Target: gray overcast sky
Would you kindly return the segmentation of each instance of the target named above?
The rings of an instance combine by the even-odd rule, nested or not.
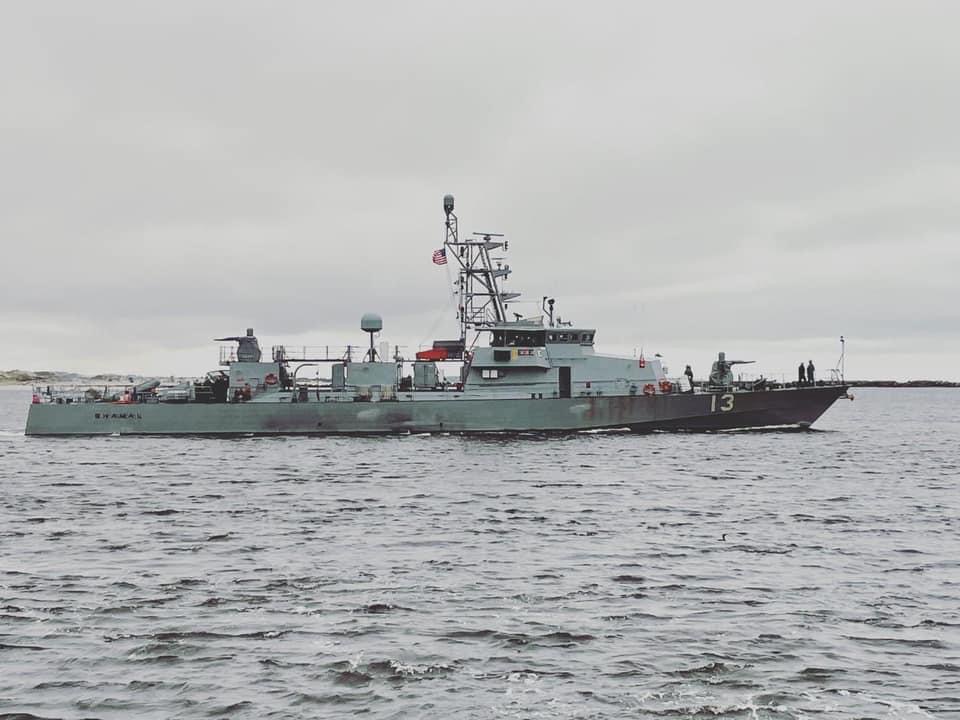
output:
[[[442,238],[441,196],[455,193],[462,230],[505,231],[511,241],[512,290],[557,297],[560,315],[597,328],[600,350],[662,352],[676,373],[688,362],[701,374],[716,351],[758,360],[768,374],[786,373],[812,357],[823,373],[838,360],[840,333],[847,336],[850,377],[960,378],[960,43],[960,4],[945,2],[342,2],[93,2],[5,3],[0,31],[0,282],[0,368],[198,374],[216,365],[215,337],[254,326],[263,343],[363,343],[359,315],[373,309],[385,317],[384,339],[407,346],[456,333],[445,271],[429,263]]]

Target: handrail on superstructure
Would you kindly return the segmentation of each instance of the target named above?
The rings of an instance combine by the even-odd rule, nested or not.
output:
[[[354,355],[362,351],[360,346],[349,345],[345,346],[305,346],[293,347],[281,345],[272,346],[272,357],[275,362],[307,362],[314,363],[351,361]]]

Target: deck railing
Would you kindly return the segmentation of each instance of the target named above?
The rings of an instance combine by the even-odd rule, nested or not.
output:
[[[34,386],[34,393],[42,402],[59,403],[78,403],[112,401],[122,400],[125,395],[130,393],[134,386],[130,384],[125,385],[109,384],[82,384],[80,385],[56,385]]]
[[[339,346],[292,346],[278,345],[272,347],[272,357],[275,362],[289,361],[294,362],[336,362],[342,360],[360,361],[368,350],[360,346],[355,345]]]
[[[120,384],[103,384],[93,383],[44,385],[33,387],[34,402],[63,404],[112,402],[117,403],[155,403],[165,400],[185,400],[190,396],[193,379],[184,379],[179,382],[152,388],[148,391],[135,393],[136,383]]]

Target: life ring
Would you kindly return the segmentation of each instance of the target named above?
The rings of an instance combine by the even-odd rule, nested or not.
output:
[[[654,395],[656,391],[655,384],[649,383],[644,385],[643,390],[644,395]]]
[[[660,390],[663,393],[667,394],[672,392],[673,388],[673,383],[668,380],[661,380],[659,384]]]
[[[264,385],[271,386],[277,384],[278,380],[277,376],[273,373],[268,373],[264,378]]]

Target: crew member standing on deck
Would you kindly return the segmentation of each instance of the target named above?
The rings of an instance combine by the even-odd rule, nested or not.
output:
[[[801,361],[798,368],[798,375],[797,388],[801,387],[805,384],[806,370],[804,365]]]
[[[807,380],[808,384],[813,385],[815,384],[814,377],[815,379],[815,367],[811,359],[807,365],[806,372]]]
[[[693,372],[690,365],[686,365],[685,369],[684,374],[687,378],[689,383],[689,388],[688,392],[693,393],[694,389]]]

